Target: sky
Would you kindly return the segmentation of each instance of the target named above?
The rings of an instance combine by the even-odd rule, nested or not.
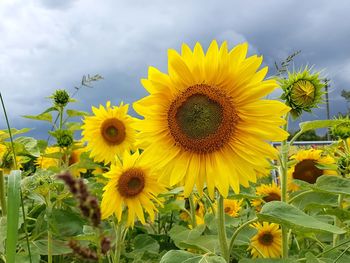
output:
[[[147,77],[148,66],[154,66],[167,73],[167,52],[169,48],[179,51],[183,42],[192,47],[198,41],[206,49],[214,38],[220,43],[227,41],[230,48],[239,43],[249,42],[249,55],[255,54],[264,55],[264,65],[269,65],[269,76],[275,74],[274,61],[279,62],[297,50],[301,50],[291,69],[307,65],[313,66],[315,70],[322,70],[323,76],[332,80],[329,94],[331,115],[346,111],[346,102],[340,95],[342,89],[350,90],[350,37],[349,22],[350,1],[296,0],[235,1],[183,0],[130,0],[126,1],[114,0],[95,1],[89,0],[0,0],[0,90],[4,99],[10,120],[11,126],[18,128],[28,127],[33,129],[29,134],[43,139],[47,137],[47,124],[21,117],[38,114],[50,106],[49,96],[57,89],[65,89],[72,93],[75,86],[79,86],[82,76],[100,74],[104,79],[94,83],[93,88],[83,88],[75,95],[78,102],[72,105],[73,108],[90,112],[93,105],[105,104],[109,99],[114,105],[123,101],[130,104],[147,94],[139,80]],[[326,118],[326,106],[322,105],[315,113],[302,116],[302,121]],[[5,121],[1,112],[0,129],[5,128]],[[296,129],[296,123],[291,124],[292,129]],[[278,92],[271,97],[278,98]]]

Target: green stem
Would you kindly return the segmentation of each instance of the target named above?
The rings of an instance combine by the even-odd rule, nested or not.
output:
[[[194,229],[197,225],[196,218],[196,207],[194,202],[193,193],[191,193],[189,197],[190,210],[192,226]]]
[[[0,200],[2,215],[3,217],[6,216],[7,212],[6,202],[5,193],[5,187],[3,171],[1,169],[0,172]]]
[[[247,226],[248,226],[258,220],[258,218],[256,217],[252,219],[247,221],[237,228],[233,234],[230,241],[229,248],[229,254],[230,256],[234,245],[234,242],[236,238],[240,232],[242,230]]]
[[[287,176],[288,164],[287,166],[288,160],[289,145],[287,141],[288,140],[283,140],[281,146],[281,167],[280,171],[281,187],[281,201],[287,203]],[[282,257],[284,258],[288,258],[288,228],[284,226],[282,226]],[[283,128],[286,131],[288,131],[288,124],[289,114],[287,113],[285,117],[286,122]]]
[[[52,263],[52,233],[50,229],[50,224],[51,208],[50,191],[49,189],[47,199],[47,209],[46,213],[47,221],[47,232],[48,230],[47,236],[47,240],[48,244],[47,247],[48,259],[48,263]]]
[[[343,205],[342,205],[344,197],[344,195],[343,194],[339,194],[338,199],[338,207],[341,209],[343,209]],[[339,235],[337,234],[333,234],[333,247],[336,246],[336,242],[337,243],[339,239]],[[334,225],[339,227],[341,226],[341,222],[336,215],[335,217],[334,215]]]
[[[113,262],[115,263],[119,263],[120,262],[120,258],[122,245],[123,240],[122,229],[122,223],[120,222],[116,224],[118,225],[114,225],[116,237],[116,241],[115,250],[114,258]]]
[[[349,246],[343,251],[342,252],[333,262],[334,263],[338,262],[339,259],[349,250],[350,246]]]
[[[226,232],[225,226],[225,222],[224,203],[224,199],[222,195],[221,194],[219,195],[218,204],[217,218],[218,226],[218,231],[220,247],[222,257],[227,261],[225,262],[229,262],[229,252],[228,248]]]

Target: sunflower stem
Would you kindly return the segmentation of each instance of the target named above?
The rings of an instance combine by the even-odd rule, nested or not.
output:
[[[280,171],[281,187],[281,201],[287,203],[287,176],[288,164],[287,166],[288,160],[289,144],[286,139],[284,140],[281,145],[281,167]],[[287,227],[282,225],[282,257],[284,258],[288,258],[288,229]],[[286,123],[283,127],[284,130],[288,132],[288,127],[289,113],[285,114],[285,119]]]
[[[190,210],[191,216],[191,220],[192,226],[194,229],[197,225],[196,218],[196,207],[194,202],[193,193],[191,193],[189,197]]]
[[[115,249],[114,258],[113,262],[115,263],[119,263],[120,262],[120,258],[122,245],[123,240],[122,229],[122,224],[121,222],[117,222],[117,224],[114,224],[115,232],[116,236],[116,240]]]
[[[51,205],[51,201],[50,190],[48,192],[47,201],[46,199],[47,206],[46,210],[47,224],[47,243],[48,241],[47,247],[48,259],[48,263],[52,263],[52,233],[50,227],[50,223],[51,209],[52,209]]]
[[[227,261],[225,262],[229,262],[229,251],[228,247],[227,240],[225,225],[225,221],[224,204],[224,199],[222,195],[220,193],[218,200],[217,223],[218,221],[218,231],[220,247],[222,257]]]
[[[5,194],[5,185],[3,172],[4,171],[0,170],[0,202],[2,214],[3,217],[5,217],[7,213],[6,201]]]
[[[252,219],[247,221],[237,228],[233,234],[230,241],[229,248],[229,254],[230,256],[234,245],[234,242],[236,238],[240,232],[242,230],[247,226],[248,226],[258,220],[258,218],[256,217]]]
[[[343,194],[339,194],[338,197],[338,207],[341,209],[343,209],[343,202],[344,196]],[[339,239],[340,235],[338,234],[333,234],[333,247],[336,246],[337,243]],[[341,225],[341,222],[336,215],[335,217],[334,215],[334,225],[338,227],[342,226]]]

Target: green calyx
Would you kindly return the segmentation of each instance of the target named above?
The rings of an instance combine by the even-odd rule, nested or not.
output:
[[[54,94],[51,96],[49,97],[53,99],[55,105],[59,107],[65,107],[68,103],[70,100],[69,94],[64,90],[56,90]]]
[[[71,146],[73,144],[74,140],[72,132],[67,130],[55,130],[57,131],[50,133],[56,138],[57,144],[58,146],[62,148]]]
[[[320,77],[320,72],[311,73],[309,68],[306,68],[297,72],[288,73],[288,78],[278,80],[282,89],[284,92],[281,97],[285,102],[287,106],[291,107],[291,116],[295,119],[299,117],[304,111],[311,112],[313,108],[317,108],[318,104],[322,102],[322,96],[325,92],[323,91],[325,84]]]

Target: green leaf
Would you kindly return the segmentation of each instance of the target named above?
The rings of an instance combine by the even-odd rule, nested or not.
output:
[[[30,119],[38,120],[43,121],[47,121],[51,123],[52,123],[52,117],[51,113],[41,113],[43,114],[35,115],[26,115],[22,116],[22,117]]]
[[[72,250],[68,247],[67,242],[62,241],[58,240],[52,240],[52,255],[56,255],[67,254],[72,252]],[[33,243],[36,248],[41,255],[47,255],[48,250],[47,248],[48,240],[46,239],[42,239],[44,240],[39,240],[33,241]]]
[[[159,249],[159,245],[157,241],[148,235],[146,234],[139,234],[141,235],[137,235],[134,240],[134,251],[142,251],[142,252],[146,251],[151,252],[158,253]]]
[[[299,124],[299,125],[301,132],[305,132],[309,130],[313,130],[315,129],[331,127],[340,123],[340,121],[338,120],[317,120],[313,121],[308,121],[300,123]]]
[[[338,206],[338,198],[336,195],[328,193],[318,192],[310,192],[295,198],[292,203],[295,206],[302,210],[307,209],[325,207],[333,207]]]
[[[260,213],[257,215],[260,220],[280,224],[286,226],[290,228],[296,232],[305,232],[303,233],[312,232],[328,232],[336,234],[342,234],[346,232],[342,229],[336,226],[331,225],[320,221],[311,216],[307,215],[302,211],[293,206],[283,202],[277,201],[272,201],[264,205]]]
[[[5,250],[4,243],[4,242],[6,238],[6,225],[7,227],[6,220],[8,218],[4,217],[0,217],[0,254],[3,254]]]
[[[79,111],[75,110],[67,109],[66,112],[69,117],[85,116],[86,116],[90,114],[84,111]]]
[[[177,225],[175,225],[169,232],[169,234],[172,239],[177,247],[181,247],[179,243],[184,241],[184,242],[192,240],[198,238],[202,234],[205,229],[205,225],[200,225],[195,228],[191,230],[190,230],[185,227]]]
[[[30,128],[25,128],[18,130],[14,128],[11,128],[11,132],[12,136],[15,136],[16,135],[25,133],[31,130]],[[9,138],[10,138],[8,130],[7,129],[5,130],[0,130],[5,133],[0,133],[0,141],[3,141]]]
[[[183,249],[190,249],[199,250],[205,253],[211,252],[211,253],[215,254],[215,252],[219,251],[220,247],[219,240],[217,235],[204,235],[192,240],[184,241],[179,242],[179,246]]]
[[[80,216],[79,214],[73,212],[73,211],[61,209],[53,209],[50,215],[51,219],[50,217],[51,228],[55,231],[53,232],[61,237],[68,237],[76,235],[81,234],[83,233],[83,229],[84,221]]]
[[[7,216],[6,251],[6,258],[7,262],[15,262],[16,249],[18,238],[18,228],[20,205],[20,193],[21,171],[19,170],[12,170],[8,178],[8,191],[7,204],[8,212]]]
[[[37,144],[37,140],[31,137],[20,137],[16,139],[16,143],[19,143],[23,145],[26,152],[35,157],[39,157],[40,155],[40,150]]]
[[[313,187],[314,190],[316,190],[329,193],[350,195],[350,179],[337,176],[330,176],[324,175],[320,177],[319,177]]]
[[[164,207],[159,208],[159,212],[162,214],[170,214],[170,213],[175,211],[179,211],[183,209],[184,209],[185,205],[185,200],[174,200],[167,203],[164,206]]]
[[[66,125],[67,129],[71,131],[81,130],[81,126],[83,125],[79,122],[67,122]]]
[[[186,251],[176,250],[170,250],[163,256],[160,262],[161,263],[180,263],[178,262],[187,263],[226,263],[226,260],[223,258],[218,256],[205,254],[203,255],[199,255],[191,253]]]

